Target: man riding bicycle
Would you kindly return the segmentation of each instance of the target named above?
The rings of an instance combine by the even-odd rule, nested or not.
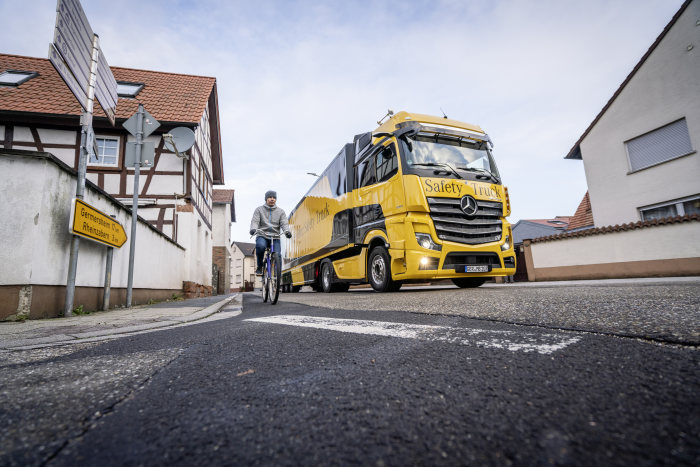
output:
[[[287,238],[291,238],[287,217],[284,211],[276,205],[277,195],[275,191],[270,190],[265,193],[265,204],[255,209],[250,226],[250,236],[254,235],[258,233],[256,240],[256,249],[257,265],[256,274],[261,276],[263,265],[263,256],[266,248],[270,247],[271,239],[274,238],[274,249],[277,253],[281,251],[279,236],[283,231]]]

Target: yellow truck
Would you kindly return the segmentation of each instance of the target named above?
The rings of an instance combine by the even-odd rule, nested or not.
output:
[[[345,145],[290,214],[289,223],[293,236],[285,246],[281,290],[297,292],[304,284],[322,292],[347,291],[351,284],[369,283],[377,292],[396,291],[405,283],[450,279],[459,287],[479,287],[488,277],[513,275],[516,268],[511,226],[506,217],[511,213],[507,188],[503,186],[493,157],[491,140],[479,126],[439,117],[403,112],[390,113],[375,131],[355,136],[353,142]]]

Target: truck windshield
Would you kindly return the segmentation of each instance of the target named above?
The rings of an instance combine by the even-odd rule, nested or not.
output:
[[[460,139],[448,136],[436,135],[428,136],[419,134],[409,138],[406,145],[406,161],[409,167],[421,168],[422,167],[443,166],[454,167],[462,172],[487,173],[494,182],[499,183],[497,169],[485,142]]]

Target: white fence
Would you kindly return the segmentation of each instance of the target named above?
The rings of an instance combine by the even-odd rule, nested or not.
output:
[[[524,242],[525,256],[529,281],[642,277],[681,276],[700,275],[700,220],[697,215],[680,219],[631,224],[619,227],[612,227],[574,234],[566,234],[549,239]]]

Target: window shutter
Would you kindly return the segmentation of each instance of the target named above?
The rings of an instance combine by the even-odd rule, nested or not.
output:
[[[691,153],[692,149],[687,124],[685,118],[677,121],[626,142],[626,147],[630,162],[631,171],[635,171],[661,163]]]

